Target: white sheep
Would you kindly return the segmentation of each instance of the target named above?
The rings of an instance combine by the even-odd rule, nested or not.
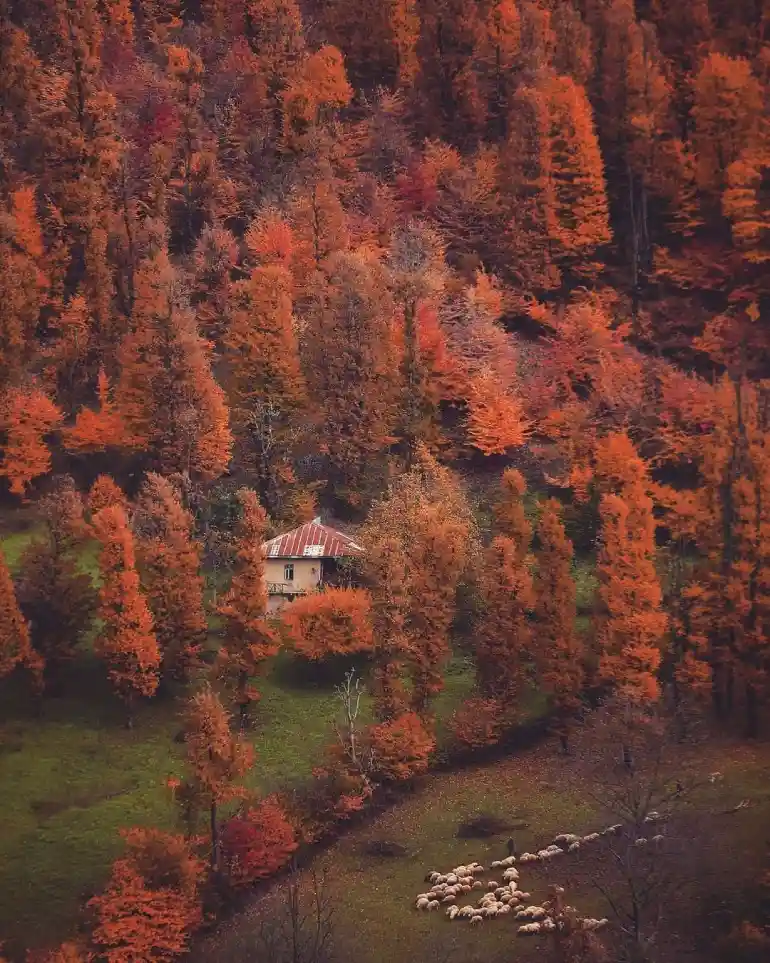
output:
[[[450,921],[455,919],[459,913],[459,907],[455,906],[450,906],[447,910],[446,914]]]
[[[503,875],[503,879],[507,881],[513,880],[517,880],[520,875],[518,870],[512,867],[506,869]]]
[[[506,868],[514,865],[516,861],[516,857],[512,855],[501,860],[501,866]]]
[[[647,844],[648,840],[644,837],[640,837],[634,840],[634,845],[637,847],[641,847]]]
[[[415,906],[419,910],[423,910],[429,907],[430,901],[427,897],[422,896],[417,899]]]
[[[664,837],[661,833],[656,835],[652,837],[652,842],[657,844],[661,843],[664,839]]]
[[[588,918],[584,918],[581,922],[581,927],[585,930],[594,931],[605,927],[609,921],[607,918],[598,919]]]
[[[427,906],[427,911],[432,911],[440,909],[440,905],[441,905],[439,901],[434,899],[429,902]]]
[[[466,884],[462,884],[460,888],[463,893],[467,893],[471,891],[471,885]]]
[[[522,925],[518,929],[518,935],[536,934],[541,932],[541,928],[539,923],[530,923]]]
[[[531,893],[527,892],[517,892],[517,897],[521,900],[531,899]]]
[[[434,871],[429,874],[428,880],[433,884],[437,883],[439,881],[441,874],[435,871]]]
[[[491,890],[495,890],[499,885],[497,881],[491,880],[487,883],[487,889]]]
[[[472,916],[474,912],[474,908],[470,905],[465,905],[459,909],[458,916],[462,918],[466,918]]]
[[[546,917],[541,924],[541,928],[543,932],[552,932],[556,929],[556,925],[554,921],[550,917]]]
[[[663,818],[659,812],[653,810],[643,819],[644,823],[653,823],[659,821]]]
[[[526,852],[519,858],[519,864],[526,863],[536,861],[540,858],[538,855]]]
[[[482,889],[484,886],[483,882],[480,880],[475,880],[471,888],[474,889]]]
[[[455,885],[458,881],[458,876],[453,873],[448,875],[446,881],[450,885]]]
[[[586,843],[595,841],[600,839],[600,834],[595,832],[587,835],[582,838],[582,842]]]
[[[482,922],[483,918],[481,915],[473,915],[470,920],[471,924],[477,924]]]
[[[495,869],[501,867],[503,863],[499,860],[494,860],[491,864],[491,869]]]
[[[450,894],[446,896],[440,901],[444,904],[456,903],[456,898],[454,894]]]
[[[569,853],[575,852],[579,850],[581,845],[581,841],[576,841],[569,844],[568,849]]]
[[[623,828],[622,824],[614,824],[606,829],[604,832],[607,834],[612,834],[619,835]]]
[[[552,858],[553,852],[549,850],[544,850],[538,851],[537,856],[542,860],[546,860]]]
[[[511,908],[509,905],[503,905],[498,908],[498,915],[505,915],[511,912]]]

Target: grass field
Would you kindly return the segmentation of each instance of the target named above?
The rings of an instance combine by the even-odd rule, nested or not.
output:
[[[424,874],[433,868],[443,871],[474,859],[488,867],[492,859],[504,857],[507,829],[494,839],[470,841],[456,838],[460,822],[479,812],[496,815],[510,822],[519,852],[544,846],[560,831],[590,832],[616,821],[603,811],[575,763],[541,747],[480,767],[429,776],[421,790],[376,819],[346,834],[316,859],[316,867],[328,866],[335,921],[337,958],[362,963],[389,963],[396,959],[446,961],[455,958],[467,963],[503,963],[513,958],[524,961],[541,959],[545,947],[538,938],[517,939],[512,916],[485,923],[477,930],[466,923],[449,923],[443,914],[418,913],[412,908],[416,894],[426,889]],[[685,813],[685,820],[706,816],[706,841],[711,843],[715,830],[720,833],[720,846],[727,852],[718,905],[709,905],[709,920],[723,921],[739,910],[731,902],[762,865],[766,829],[770,815],[770,746],[723,745],[684,750],[682,768],[693,779],[718,767],[725,781],[699,789]],[[521,879],[536,904],[546,897],[550,882],[567,884],[570,902],[586,915],[612,915],[594,883],[608,855],[570,855],[545,867],[521,867]],[[273,912],[282,896],[279,886],[203,940],[192,956],[196,963],[246,963],[260,957],[256,934],[261,920]],[[367,846],[377,840],[396,841],[406,848],[408,855],[392,858],[372,857]],[[753,805],[732,815],[718,815],[748,796]],[[673,961],[710,959],[674,951]]]

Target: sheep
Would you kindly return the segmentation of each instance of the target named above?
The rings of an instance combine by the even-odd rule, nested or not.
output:
[[[459,907],[455,906],[451,906],[447,909],[446,914],[450,921],[455,919],[459,913]]]
[[[458,916],[464,918],[472,916],[474,912],[474,908],[470,905],[465,905],[459,909]]]
[[[648,840],[644,837],[640,837],[634,840],[634,845],[637,847],[641,847],[647,844]]]
[[[498,915],[505,915],[511,912],[511,908],[509,905],[504,905],[498,908]]]
[[[653,823],[659,821],[663,818],[659,812],[652,810],[648,815],[644,817],[644,823]]]
[[[592,931],[600,929],[608,925],[609,921],[607,918],[598,919],[588,918],[584,918],[581,922],[582,929]]]
[[[586,843],[595,841],[600,838],[600,834],[595,832],[587,835],[582,838],[582,842]]]
[[[434,899],[429,902],[427,907],[428,911],[432,911],[440,909],[440,905],[441,905],[439,901]]]
[[[541,932],[541,927],[539,923],[531,923],[522,925],[518,929],[518,935],[536,934]]]
[[[491,880],[487,883],[487,889],[491,890],[495,890],[498,886],[499,885],[497,881]]]
[[[467,867],[462,865],[455,867],[451,872],[459,877],[465,876],[467,871]]]
[[[484,885],[482,881],[480,880],[475,880],[471,888],[474,889],[482,889]]]
[[[536,861],[540,858],[538,855],[530,853],[524,853],[519,859],[519,864],[526,863]]]
[[[500,866],[506,868],[510,867],[514,865],[516,861],[516,857],[512,855],[500,861]]]
[[[576,852],[580,849],[581,843],[580,841],[576,841],[569,844],[568,849],[568,853]]]
[[[478,863],[474,863],[471,868],[472,872],[474,875],[485,872],[485,867]]]
[[[536,854],[541,860],[545,860],[550,859],[553,854],[550,850],[541,850]]]
[[[483,917],[480,915],[473,915],[470,920],[471,924],[477,924],[482,922]]]
[[[503,875],[503,879],[507,881],[514,880],[518,879],[520,874],[518,870],[514,868],[509,868],[505,870]]]
[[[658,834],[652,837],[652,842],[658,844],[659,844],[664,840],[664,836],[662,834]]]
[[[499,898],[506,893],[510,892],[508,888],[504,886],[496,888],[494,892],[495,896]]]
[[[453,873],[447,876],[446,881],[448,884],[453,885],[458,882],[458,876]]]
[[[430,901],[427,897],[419,897],[417,900],[415,905],[416,909],[421,910],[428,908]]]
[[[456,903],[456,897],[452,894],[446,896],[440,901],[444,904]]]
[[[486,914],[488,918],[494,918],[498,915],[498,911],[496,906],[488,906]]]
[[[604,830],[604,834],[610,834],[619,835],[623,828],[622,824],[615,824]]]
[[[556,925],[554,921],[550,917],[546,917],[540,925],[543,932],[552,932],[556,929]]]
[[[434,884],[438,882],[440,878],[441,874],[435,871],[434,871],[429,874],[428,878],[429,882]]]
[[[503,863],[499,860],[494,860],[491,864],[491,869],[495,869],[501,867]]]
[[[516,894],[519,899],[523,900],[530,899],[532,895],[528,892],[519,892]]]
[[[565,834],[560,834],[554,838],[554,843],[558,844],[563,843],[568,845],[573,843],[579,841],[581,837],[571,833],[567,833]]]
[[[463,884],[460,888],[463,893],[467,893],[471,891],[471,885],[465,884]]]

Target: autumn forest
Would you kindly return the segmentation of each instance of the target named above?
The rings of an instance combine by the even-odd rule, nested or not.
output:
[[[0,0],[0,788],[0,955],[5,963],[167,963],[177,959],[325,963],[452,958],[462,963],[549,959],[559,963],[759,963],[770,958],[770,208],[770,2],[766,0]],[[549,899],[542,931],[490,919],[477,927],[410,912],[425,873],[481,855],[482,862],[546,845],[559,832],[594,830],[601,811],[619,834],[534,870],[532,903]],[[319,588],[273,607],[264,542],[316,519],[360,545]],[[286,884],[291,932],[246,922],[247,942],[234,949],[220,928]],[[345,849],[386,831],[389,809],[405,814],[387,864]],[[322,843],[333,875],[356,879],[361,892],[323,891],[315,868]],[[454,831],[474,814],[510,822],[472,838]],[[388,897],[372,897],[378,873],[391,873]],[[641,829],[661,820],[655,846]]]

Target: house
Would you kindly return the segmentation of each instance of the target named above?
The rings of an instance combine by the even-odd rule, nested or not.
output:
[[[339,560],[361,554],[364,549],[347,535],[321,524],[320,517],[314,520],[263,543],[265,558],[265,574],[268,592],[268,612],[274,612],[297,596],[317,590],[321,583],[333,581],[337,573]]]

